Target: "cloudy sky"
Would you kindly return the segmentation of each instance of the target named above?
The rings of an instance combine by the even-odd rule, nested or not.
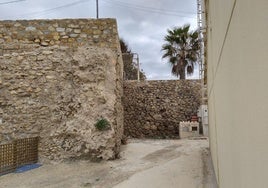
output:
[[[106,18],[108,17],[117,19],[119,34],[128,44],[132,51],[138,53],[141,65],[141,67],[146,74],[147,78],[155,80],[176,79],[170,72],[171,68],[169,64],[163,59],[160,57],[162,56],[161,47],[164,43],[163,39],[168,28],[172,28],[176,26],[181,26],[187,23],[191,24],[191,29],[196,29],[197,22],[196,19],[196,0],[130,0],[126,1],[122,0],[99,0],[99,18]],[[68,18],[96,18],[96,0],[0,0],[0,19],[3,20],[9,19],[13,20],[18,19],[45,19]],[[189,78],[198,78],[198,67],[196,67],[194,75]]]

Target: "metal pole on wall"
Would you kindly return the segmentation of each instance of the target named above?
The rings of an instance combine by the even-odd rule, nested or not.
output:
[[[96,0],[96,17],[98,20],[99,16],[99,11],[98,0]]]
[[[140,70],[139,57],[137,53],[137,67],[138,65],[137,72],[137,76],[139,82],[140,80]]]
[[[137,80],[140,81],[140,69],[139,56],[137,53],[133,53],[134,58],[136,61],[135,66],[136,64],[137,72]]]

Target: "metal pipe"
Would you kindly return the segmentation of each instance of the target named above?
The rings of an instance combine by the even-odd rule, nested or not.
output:
[[[137,73],[138,83],[140,80],[140,68],[139,57],[137,53]]]
[[[96,17],[98,20],[99,16],[99,9],[98,0],[96,0]]]

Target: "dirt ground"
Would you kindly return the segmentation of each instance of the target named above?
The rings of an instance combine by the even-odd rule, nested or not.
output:
[[[207,139],[187,140],[144,140],[130,139],[127,145],[123,145],[120,159],[112,161],[104,161],[97,163],[86,161],[64,162],[66,163],[44,165],[36,169],[21,173],[12,173],[0,177],[0,187],[7,188],[78,188],[86,187],[93,188],[217,188],[214,175],[212,168]]]

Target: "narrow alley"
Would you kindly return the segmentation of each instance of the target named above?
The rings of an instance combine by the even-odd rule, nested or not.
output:
[[[54,164],[44,165],[36,169],[21,173],[12,173],[0,177],[1,186],[11,188],[34,188],[38,186],[40,188],[60,188],[64,187],[73,188],[83,187],[100,188],[190,188],[217,188],[208,147],[208,140],[203,138],[194,140],[148,140],[132,139],[128,140],[128,144],[123,146],[120,159],[111,161],[103,161],[98,163],[94,163],[86,161],[71,161],[59,164]]]

